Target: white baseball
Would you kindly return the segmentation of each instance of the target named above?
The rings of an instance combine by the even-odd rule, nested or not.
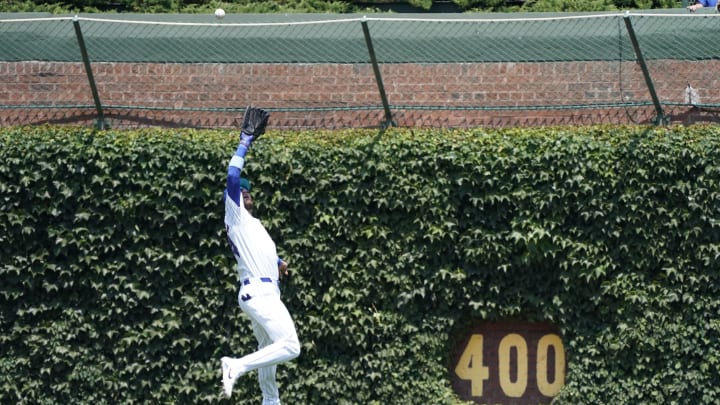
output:
[[[223,9],[219,8],[215,10],[214,14],[216,18],[221,19],[225,16],[225,12]]]

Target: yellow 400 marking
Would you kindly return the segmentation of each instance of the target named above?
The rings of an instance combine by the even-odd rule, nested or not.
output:
[[[498,374],[500,386],[504,394],[508,397],[518,398],[523,396],[527,388],[528,376],[528,346],[526,340],[521,335],[512,333],[503,337],[498,348]],[[557,395],[564,384],[565,370],[565,356],[564,347],[559,336],[555,334],[548,334],[540,338],[537,345],[535,370],[536,374],[537,388],[542,395],[549,397]],[[460,379],[471,381],[471,394],[475,397],[482,397],[484,381],[490,379],[490,368],[483,363],[483,334],[473,334],[463,352],[455,368],[455,372]],[[554,377],[550,383],[548,376],[548,355],[550,347],[553,347],[555,355],[554,362]],[[510,373],[511,365],[511,349],[516,349],[517,357],[517,376],[516,381],[512,381]]]

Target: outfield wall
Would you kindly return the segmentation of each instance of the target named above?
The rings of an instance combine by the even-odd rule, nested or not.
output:
[[[188,127],[233,127],[247,104],[255,104],[273,110],[273,125],[282,128],[323,128],[376,127],[386,120],[371,64],[264,64],[94,63],[92,69],[105,116],[113,127],[177,126]],[[652,104],[632,102],[649,98],[640,68],[633,62],[589,62],[384,64],[380,68],[393,119],[398,126],[421,127],[531,126],[535,125],[620,123],[652,123],[657,113]],[[80,62],[0,62],[0,126],[51,123],[71,123],[90,124],[98,117],[85,69]],[[717,71],[720,65],[716,59],[702,62],[666,61],[670,68],[652,72],[658,93],[681,96],[689,79],[676,73],[690,71]],[[664,107],[674,123],[690,124],[699,121],[715,121],[714,113],[686,105]],[[702,103],[720,103],[720,94],[704,92]],[[623,100],[624,106],[605,106],[612,101]],[[708,83],[708,87],[717,88],[720,83]]]
[[[483,404],[720,404],[720,205],[720,131],[716,125],[691,127],[599,126],[517,129],[423,130],[270,131],[252,146],[243,172],[252,180],[255,210],[290,267],[292,277],[281,282],[282,296],[295,322],[303,351],[296,360],[278,367],[278,379],[284,404],[458,404],[457,396]],[[228,160],[237,146],[237,131],[176,129],[128,131],[48,126],[0,129],[0,295],[0,403],[140,403],[215,404],[221,400],[220,357],[247,353],[256,344],[248,321],[237,306],[237,274],[225,234],[222,198]],[[242,403],[261,403],[257,379],[251,374],[239,380],[232,398]]]

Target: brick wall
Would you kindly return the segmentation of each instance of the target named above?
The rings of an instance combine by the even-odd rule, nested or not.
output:
[[[376,127],[384,121],[384,112],[371,64],[160,64],[94,63],[92,67],[100,99],[112,127],[156,126],[233,127],[244,107],[251,104],[273,109],[271,125],[282,128],[309,128]],[[381,66],[382,77],[395,122],[401,126],[459,127],[651,122],[656,114],[652,106],[612,108],[570,108],[574,105],[605,104],[650,100],[640,69],[632,62],[556,62],[548,63],[436,64],[394,64]],[[47,122],[90,124],[96,115],[92,94],[83,65],[78,63],[34,62],[0,62],[0,125],[38,124]],[[661,99],[681,100],[687,77],[676,74],[688,66],[664,66],[653,71],[653,79]],[[665,108],[676,121],[688,123],[709,118],[708,114],[686,106]],[[711,62],[702,69],[717,69],[718,62]],[[507,109],[507,106],[530,106],[534,108]],[[713,99],[707,90],[703,103]],[[499,108],[491,110],[477,110],[478,106]],[[546,106],[566,106],[562,109],[547,109]],[[716,88],[717,83],[708,83],[708,89]]]

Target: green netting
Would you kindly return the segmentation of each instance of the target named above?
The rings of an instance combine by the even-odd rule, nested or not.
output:
[[[720,18],[719,14],[704,14],[698,15],[686,14],[678,15],[642,15],[632,17],[632,22],[638,35],[643,54],[647,60],[660,59],[689,60],[703,60],[720,58],[720,42],[716,40]]]
[[[350,80],[380,89],[380,82],[370,69],[364,69],[374,57],[388,92],[387,105],[379,99],[353,98],[352,94],[333,94],[333,98],[311,93],[298,81],[275,76],[264,79],[284,83],[288,91],[272,98],[275,110],[328,112],[344,110],[411,110],[502,111],[624,108],[650,106],[661,116],[660,106],[720,108],[719,80],[715,78],[720,56],[720,42],[714,41],[720,17],[712,8],[695,14],[679,9],[624,13],[449,14],[427,15],[230,14],[220,21],[211,15],[125,14],[86,14],[79,16],[52,16],[45,14],[0,14],[0,62],[83,62],[79,39],[84,40],[88,64],[112,63],[209,64],[351,64],[361,66]],[[104,87],[96,103],[109,101],[109,107],[128,109],[192,111],[240,111],[248,101],[241,99],[226,101],[219,95],[213,104],[190,98],[144,100],[141,96],[145,88],[132,87],[130,99],[104,96],[122,86],[106,76],[114,73],[105,66],[103,78],[94,80]],[[78,86],[88,86],[88,79],[75,73],[55,72],[45,65],[43,74],[68,78],[35,86],[36,96],[28,103],[11,103],[0,108],[56,108],[79,104]],[[202,79],[200,73],[193,76],[195,86],[206,98],[219,94],[217,81],[232,81],[231,76]],[[459,84],[440,70],[424,69],[425,65],[448,65],[449,75],[462,75],[466,83]],[[426,82],[409,83],[402,65],[415,65],[410,74],[427,75]],[[255,88],[225,82],[223,92],[242,94]],[[631,42],[630,27],[637,37],[638,49]],[[533,80],[522,80],[523,68]],[[346,93],[361,90],[357,87],[343,88]],[[338,82],[347,82],[347,77],[338,77]],[[508,78],[498,73],[507,70]]]
[[[55,18],[28,21],[24,20],[7,20],[0,22],[0,61],[30,61],[34,60],[47,61],[81,61],[81,55],[73,25],[69,20],[60,18]]]
[[[456,21],[372,21],[371,30],[380,61],[387,63],[417,62],[426,63],[514,62],[605,60],[617,60],[620,37],[617,26],[620,21],[616,15],[589,19],[571,19]]]
[[[340,16],[293,14],[289,15],[229,15],[222,21],[208,15],[114,15],[100,18],[90,15],[77,18],[91,58],[94,62],[257,63],[368,63],[368,53],[362,27],[363,16],[352,15]],[[455,63],[619,60],[633,54],[621,12],[589,15],[507,15],[495,16],[468,14],[453,17],[373,16],[366,18],[379,63]],[[629,14],[647,58],[700,60],[720,56],[720,43],[712,41],[719,19],[710,14],[694,15],[678,12],[667,14]],[[73,26],[74,16],[35,19],[0,13],[1,61],[77,61],[80,56]]]
[[[258,24],[255,17],[246,15],[223,19],[221,23],[202,21],[207,20],[207,16],[185,16],[169,21],[157,21],[169,18],[152,15],[130,20],[139,16],[96,19],[78,19],[90,59],[94,62],[227,63],[367,63],[368,55],[362,29],[357,19],[352,21],[303,23],[299,22]],[[40,60],[45,61],[77,61],[79,57],[78,44],[73,27],[74,17],[63,17],[51,21],[5,20],[0,24],[0,36],[4,45],[0,51],[0,60],[7,61]],[[144,21],[151,17],[155,21]]]
[[[340,62],[367,62],[367,52],[359,24],[339,23],[330,23],[318,25],[271,25],[267,26],[227,25],[196,25],[184,26],[144,25],[88,21],[83,23],[83,30],[94,61],[167,62],[255,63]]]

